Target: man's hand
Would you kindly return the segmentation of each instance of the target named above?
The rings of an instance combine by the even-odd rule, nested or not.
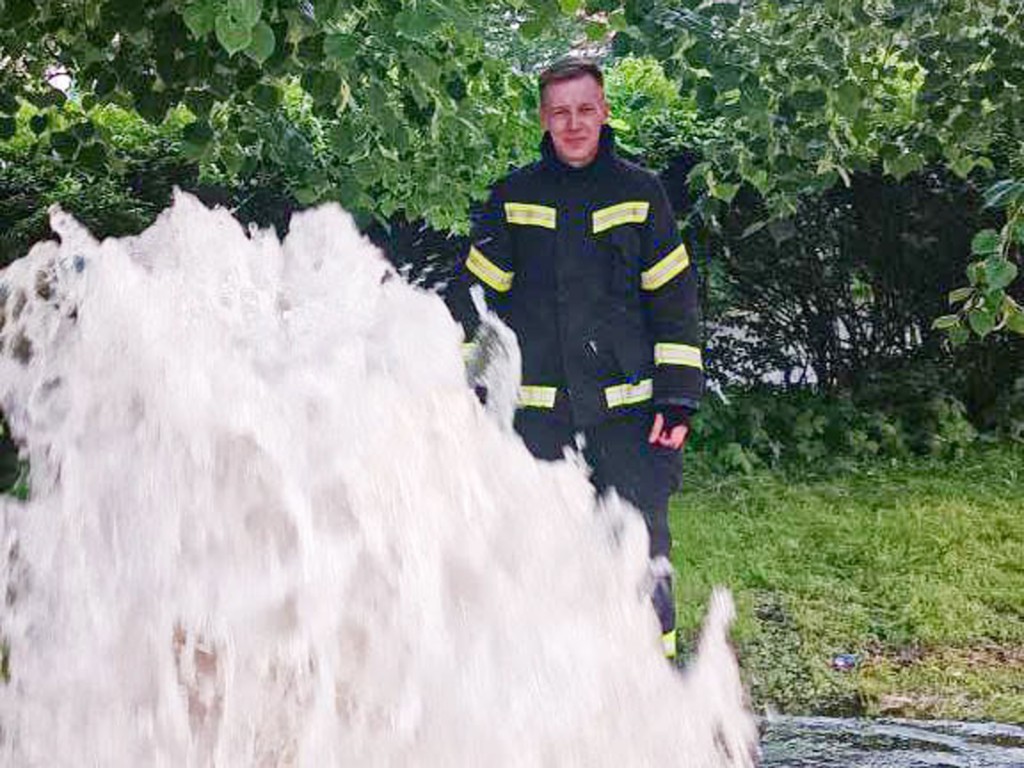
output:
[[[682,449],[689,433],[689,426],[685,424],[678,424],[670,429],[666,429],[666,421],[664,415],[660,412],[656,412],[648,438],[649,443],[663,446],[676,450]]]

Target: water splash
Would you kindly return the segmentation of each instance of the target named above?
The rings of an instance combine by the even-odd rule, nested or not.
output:
[[[683,677],[661,659],[657,622],[638,586],[644,579],[647,543],[641,518],[614,499],[596,505],[582,469],[572,462],[540,463],[481,409],[466,385],[460,351],[461,333],[438,298],[403,282],[337,206],[297,214],[283,244],[269,232],[247,232],[232,218],[179,193],[172,208],[141,236],[97,243],[75,220],[57,211],[51,220],[61,242],[42,244],[1,274],[0,402],[31,461],[31,502],[2,501],[2,568],[8,597],[0,628],[10,646],[11,681],[0,690],[1,755],[11,766],[280,765],[750,766],[755,733],[725,634],[732,608],[726,595],[715,595],[696,660]]]

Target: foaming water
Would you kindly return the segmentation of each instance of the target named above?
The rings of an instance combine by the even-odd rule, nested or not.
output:
[[[141,236],[98,243],[70,217],[56,212],[51,222],[61,241],[43,244],[1,274],[0,403],[31,460],[31,502],[0,501],[4,539],[0,562],[9,596],[0,628],[10,647],[10,682],[0,690],[3,762],[21,766],[255,765],[750,766],[756,734],[725,633],[733,610],[726,595],[714,596],[696,660],[682,676],[662,659],[656,619],[644,594],[647,537],[640,516],[614,499],[596,504],[582,468],[572,461],[542,464],[479,406],[465,382],[458,330],[439,298],[403,283],[339,208],[329,206],[297,215],[283,244],[271,232],[246,232],[230,215],[178,194],[173,206]]]

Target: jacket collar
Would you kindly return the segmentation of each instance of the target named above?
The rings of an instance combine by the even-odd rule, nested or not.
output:
[[[607,165],[615,155],[614,130],[606,124],[601,127],[598,148],[598,152],[595,158],[590,164],[579,168],[568,165],[558,158],[549,132],[545,132],[540,147],[543,162],[550,168],[559,172],[572,175],[580,175],[592,173]]]

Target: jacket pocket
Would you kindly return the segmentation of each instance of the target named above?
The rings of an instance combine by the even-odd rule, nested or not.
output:
[[[598,245],[603,256],[608,260],[609,270],[609,293],[614,297],[628,301],[639,295],[641,285],[640,252],[640,237],[633,227],[623,225],[598,236]]]
[[[614,359],[614,367],[617,371],[618,375],[628,380],[639,379],[649,376],[653,368],[653,353],[642,310],[638,303],[619,302],[606,312],[601,336],[604,341],[604,346]]]

